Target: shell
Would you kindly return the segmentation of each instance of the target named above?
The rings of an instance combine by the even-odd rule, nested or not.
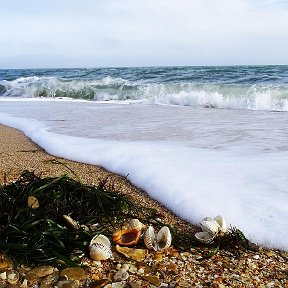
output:
[[[215,236],[207,232],[198,232],[195,234],[195,238],[200,242],[203,243],[208,244],[212,243],[215,237]]]
[[[157,235],[157,250],[163,250],[169,248],[171,244],[172,240],[171,232],[167,226],[163,226],[160,230]]]
[[[214,219],[218,224],[220,228],[219,229],[221,232],[226,233],[228,229],[227,230],[227,225],[225,219],[220,215],[216,216]]]
[[[96,235],[92,238],[90,242],[89,247],[93,245],[93,244],[100,243],[101,243],[105,245],[110,248],[111,246],[110,240],[104,235],[103,234],[99,234],[97,235]]]
[[[157,246],[155,234],[155,230],[154,230],[153,226],[149,226],[146,231],[144,237],[144,243],[147,248],[153,250],[157,251]]]
[[[131,259],[137,261],[144,261],[145,256],[146,252],[146,250],[142,249],[138,249],[126,247],[122,247],[118,245],[116,245],[116,251],[123,255],[129,259]]]
[[[145,229],[145,225],[142,223],[137,219],[130,219],[128,223],[129,228],[136,229],[140,230],[141,231]]]
[[[79,223],[73,219],[68,215],[63,215],[63,217],[68,225],[73,228],[75,229],[79,229],[80,227]]]
[[[102,243],[93,243],[93,244],[89,246],[90,257],[94,260],[100,261],[102,260],[106,260],[114,257],[113,256],[111,249],[106,245]]]
[[[10,272],[7,276],[7,282],[10,284],[16,284],[18,282],[19,278],[19,273],[15,271]]]
[[[29,196],[27,200],[28,207],[32,209],[36,209],[39,208],[40,204],[39,206],[39,202],[37,198],[33,196]]]
[[[113,234],[113,239],[115,243],[126,246],[129,246],[137,244],[140,238],[141,231],[137,229],[133,228],[129,228],[131,229],[122,229]]]
[[[216,220],[209,217],[205,217],[200,223],[200,225],[203,231],[206,232],[207,232],[213,235],[217,235],[220,229],[220,227],[217,221]]]
[[[156,251],[158,251],[166,249],[170,247],[172,240],[171,234],[169,229],[167,226],[163,226],[157,234],[157,238],[155,235],[155,231],[153,227],[151,226],[149,226],[145,233],[144,237],[144,241],[145,245],[148,249],[152,249]]]

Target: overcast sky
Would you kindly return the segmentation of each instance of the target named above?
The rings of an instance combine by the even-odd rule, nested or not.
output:
[[[274,64],[288,64],[288,0],[142,0],[0,0],[0,68],[78,67],[128,66],[205,65]]]

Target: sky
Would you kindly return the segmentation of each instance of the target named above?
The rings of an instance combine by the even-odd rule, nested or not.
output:
[[[247,65],[288,64],[288,0],[150,0],[7,0],[0,0],[0,68],[99,67],[132,66],[157,66],[230,65]]]

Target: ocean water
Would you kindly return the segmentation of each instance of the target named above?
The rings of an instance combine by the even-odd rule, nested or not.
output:
[[[241,229],[251,241],[288,251],[287,233],[288,229],[288,66],[239,66],[235,67],[164,67],[140,68],[59,69],[9,70],[0,70],[0,122],[19,129],[51,154],[82,162],[100,165],[112,171],[128,177],[131,182],[140,187],[184,219],[196,224],[205,216],[223,215],[228,223]]]

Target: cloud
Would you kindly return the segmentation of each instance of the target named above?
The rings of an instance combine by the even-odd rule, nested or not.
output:
[[[1,29],[0,48],[0,64],[9,61],[14,64],[17,57],[18,65],[29,65],[29,61],[38,62],[38,66],[46,66],[53,62],[61,66],[68,66],[75,62],[80,66],[83,60],[83,66],[100,66],[161,65],[172,65],[247,64],[287,63],[288,59],[284,51],[288,49],[288,9],[278,9],[283,6],[285,1],[232,0],[140,0],[84,0],[80,1],[72,0],[54,0],[48,1],[26,0],[12,0],[8,1],[0,0],[0,25]]]

